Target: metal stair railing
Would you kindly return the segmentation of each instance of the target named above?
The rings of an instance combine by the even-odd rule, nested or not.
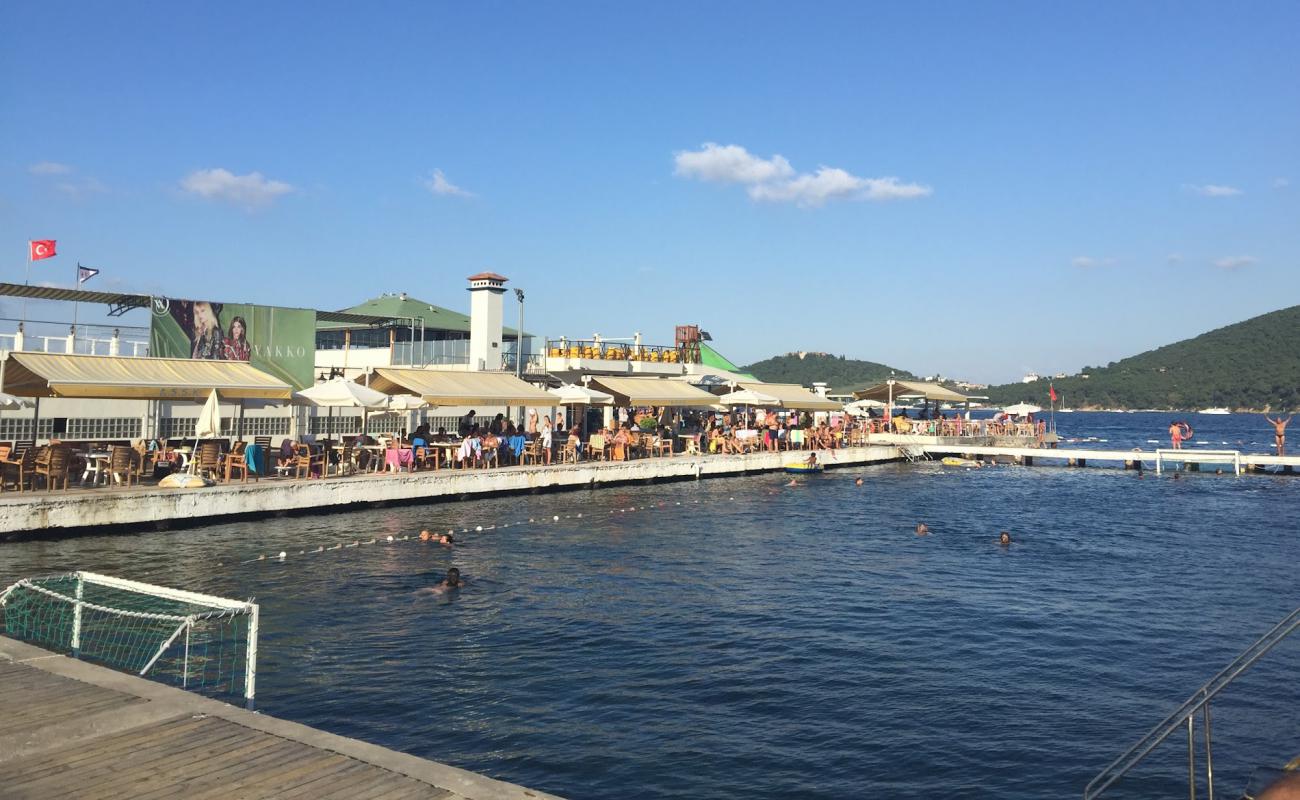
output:
[[[1197,786],[1194,725],[1196,712],[1203,712],[1203,722],[1207,797],[1212,800],[1214,796],[1210,700],[1300,626],[1300,608],[1297,608],[1252,644],[1223,669],[1190,696],[1186,701],[1135,744],[1099,773],[1084,789],[1083,798],[1089,800],[1099,797],[1111,786],[1125,775],[1179,728],[1186,727],[1188,736],[1188,764],[1189,798],[1195,800]]]

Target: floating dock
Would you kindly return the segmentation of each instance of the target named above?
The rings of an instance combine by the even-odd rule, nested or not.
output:
[[[556,797],[475,773],[249,711],[185,691],[59,655],[0,636],[0,795],[8,800],[55,798],[101,800],[105,798],[215,800],[228,798],[302,800],[535,800]]]
[[[1300,465],[1300,456],[1281,456],[1243,453],[1235,450],[1183,449],[1157,449],[1153,451],[1073,448],[1044,448],[965,445],[961,443],[936,443],[911,446],[921,448],[928,457],[957,456],[967,458],[994,458],[1009,459],[1025,465],[1048,464],[1083,467],[1091,463],[1112,463],[1131,469],[1154,469],[1157,473],[1180,467],[1196,472],[1208,466],[1240,474],[1251,472],[1262,472],[1272,469],[1285,474],[1294,474]]]

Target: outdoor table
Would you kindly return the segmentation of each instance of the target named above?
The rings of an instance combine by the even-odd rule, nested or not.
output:
[[[110,453],[106,451],[93,451],[85,454],[86,466],[79,483],[84,487],[87,477],[92,477],[92,486],[99,486],[101,476],[107,478],[107,470],[109,465]]]
[[[413,454],[412,449],[408,448],[403,449],[392,448],[385,450],[385,466],[395,473],[403,467],[410,468],[413,464]]]

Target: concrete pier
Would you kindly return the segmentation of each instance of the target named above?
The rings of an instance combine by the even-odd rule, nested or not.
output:
[[[188,692],[56,654],[0,636],[0,774],[0,795],[8,800],[55,798],[171,798],[212,799],[310,798],[314,800],[542,800],[556,797],[475,773],[249,711]]]
[[[720,477],[781,470],[785,463],[805,459],[808,453],[795,451],[738,455],[676,456],[544,466],[517,466],[488,469],[369,474],[321,479],[281,480],[226,484],[189,490],[152,487],[58,492],[7,493],[0,496],[0,538],[21,538],[25,534],[113,526],[144,527],[224,520],[243,515],[260,515],[316,509],[347,509],[387,503],[402,503],[645,482]],[[828,468],[879,463],[901,459],[899,448],[887,445],[876,445],[819,452],[819,460]]]

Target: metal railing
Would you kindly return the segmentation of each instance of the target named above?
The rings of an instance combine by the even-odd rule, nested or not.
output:
[[[1083,796],[1084,800],[1100,797],[1106,790],[1123,777],[1177,730],[1186,726],[1188,741],[1188,768],[1189,798],[1195,800],[1197,787],[1195,733],[1195,718],[1198,712],[1202,712],[1205,756],[1205,781],[1208,800],[1214,800],[1214,784],[1210,701],[1246,670],[1257,662],[1275,646],[1300,626],[1300,608],[1297,608],[1245,650],[1235,659],[1191,695],[1186,701],[1135,744],[1099,773],[1084,789]]]

